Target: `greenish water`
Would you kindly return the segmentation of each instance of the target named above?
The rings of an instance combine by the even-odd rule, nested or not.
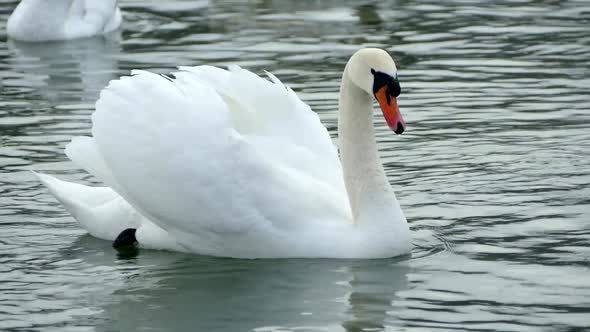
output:
[[[5,24],[0,25],[0,331],[422,331],[585,331],[590,329],[590,148],[590,1],[409,1],[250,1],[121,1],[125,22],[120,34],[78,41],[32,45],[6,41]],[[410,260],[231,260],[145,250],[133,257],[118,256],[109,243],[89,237],[29,173],[30,169],[57,174],[63,179],[92,184],[97,182],[67,160],[62,149],[72,136],[89,134],[92,106],[105,83],[136,68],[168,73],[177,65],[237,64],[257,72],[271,70],[315,109],[332,134],[336,135],[337,95],[342,66],[356,49],[367,46],[387,48],[396,59],[404,92],[398,101],[408,127],[403,136],[394,136],[379,117],[377,133],[388,176],[412,227],[414,248]],[[17,1],[0,1],[0,22],[5,22]]]

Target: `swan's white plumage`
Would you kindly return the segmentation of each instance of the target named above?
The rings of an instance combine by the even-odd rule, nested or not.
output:
[[[22,0],[7,21],[7,33],[10,38],[25,41],[37,42],[80,38],[103,34],[116,30],[122,22],[122,16],[116,0]]]
[[[92,137],[76,138],[67,146],[66,153],[76,163],[110,187],[97,189],[79,185],[71,187],[80,192],[102,192],[105,201],[116,201],[123,213],[137,214],[137,240],[144,247],[187,251],[208,255],[246,258],[301,257],[369,258],[388,257],[406,253],[409,247],[406,221],[392,192],[386,195],[392,199],[390,206],[379,206],[390,212],[376,211],[366,215],[400,219],[357,225],[352,215],[339,157],[327,131],[314,112],[274,76],[267,80],[236,66],[225,70],[208,66],[184,67],[168,76],[134,70],[132,76],[113,81],[102,91],[93,116]],[[68,184],[45,175],[39,175],[51,191],[91,234],[111,240],[130,223],[117,218],[121,224],[113,226],[113,220],[80,219],[79,215],[96,213],[97,206],[90,204],[71,204],[79,195],[68,189]],[[102,233],[90,227],[115,229]]]

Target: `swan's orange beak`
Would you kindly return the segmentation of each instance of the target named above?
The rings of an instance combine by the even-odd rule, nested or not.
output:
[[[404,132],[406,125],[403,119],[400,111],[398,106],[396,98],[391,95],[388,90],[388,86],[383,86],[374,94],[378,102],[383,113],[385,119],[389,127],[397,134],[401,134]]]

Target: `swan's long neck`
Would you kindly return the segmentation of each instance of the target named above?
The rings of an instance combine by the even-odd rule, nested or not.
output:
[[[357,86],[349,79],[348,65],[344,72],[341,85],[339,106],[340,110],[338,127],[340,146],[340,152],[345,184],[354,218],[356,223],[377,223],[382,220],[398,217],[395,214],[401,211],[386,177],[378,152],[375,138],[373,122],[373,99],[371,95]],[[383,222],[392,222],[390,219]]]

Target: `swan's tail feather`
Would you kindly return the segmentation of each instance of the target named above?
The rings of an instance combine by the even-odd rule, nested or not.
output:
[[[140,226],[143,217],[139,214],[113,190],[107,187],[92,187],[60,180],[50,175],[33,172],[41,182],[47,187],[49,191],[82,226],[92,235],[98,238],[113,241],[119,233],[126,228],[136,228]]]
[[[73,214],[79,211],[79,209],[95,207],[116,198],[118,195],[107,187],[91,187],[61,180],[49,175],[35,172],[33,172],[41,182],[47,187],[51,194]]]

